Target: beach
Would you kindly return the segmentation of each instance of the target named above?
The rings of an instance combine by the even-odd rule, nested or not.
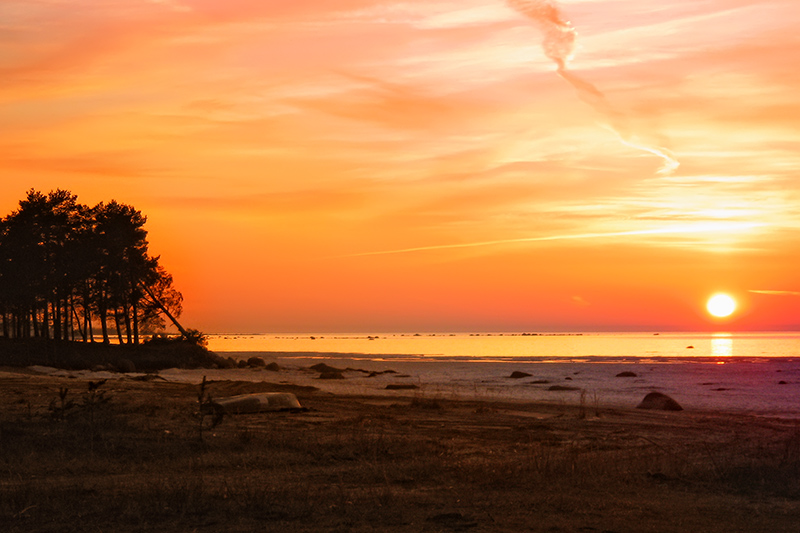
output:
[[[0,515],[11,531],[169,530],[174,531],[552,531],[663,532],[698,531],[794,531],[800,517],[800,427],[789,402],[797,380],[797,366],[790,361],[747,362],[663,364],[627,361],[610,362],[408,361],[336,354],[229,353],[223,355],[237,359],[260,357],[265,365],[237,369],[163,370],[157,373],[93,372],[44,368],[4,368],[0,374],[0,444],[5,462],[0,479]],[[199,394],[219,398],[262,392],[294,393],[303,409],[226,416],[216,424],[199,410]],[[675,398],[685,410],[675,412],[635,409],[644,394],[657,389]],[[772,394],[790,408],[769,407],[763,395]],[[531,376],[510,377],[515,370]],[[616,377],[627,370],[637,376]]]
[[[658,391],[674,397],[687,411],[717,411],[775,417],[800,418],[800,358],[792,357],[779,358],[695,357],[690,358],[612,357],[549,358],[545,360],[449,359],[431,357],[389,356],[381,354],[348,354],[317,352],[222,352],[218,355],[240,362],[254,357],[279,366],[279,373],[260,367],[237,369],[169,369],[158,372],[165,380],[197,384],[204,376],[213,380],[262,381],[312,386],[330,394],[364,396],[391,396],[397,393],[385,387],[392,385],[411,386],[419,397],[517,402],[537,402],[576,405],[582,400],[612,408],[634,408],[648,392]],[[112,379],[118,375],[112,372],[73,371],[39,368],[40,372],[60,376],[76,376]],[[341,371],[341,379],[319,379],[319,373],[308,369],[321,362]],[[518,378],[511,377],[514,372],[529,374]]]

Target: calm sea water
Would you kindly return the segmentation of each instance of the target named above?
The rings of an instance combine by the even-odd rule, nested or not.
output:
[[[542,361],[622,359],[679,358],[741,358],[745,359],[780,358],[800,358],[800,333],[796,332],[764,333],[602,333],[562,334],[521,334],[505,333],[483,334],[400,334],[302,334],[209,335],[209,348],[216,352],[281,352],[286,355],[316,352],[347,354],[351,357],[369,359],[405,359]]]

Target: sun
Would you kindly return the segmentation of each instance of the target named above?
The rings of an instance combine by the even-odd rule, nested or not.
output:
[[[727,294],[722,293],[718,293],[711,296],[707,302],[706,307],[710,314],[716,317],[723,318],[731,315],[736,310],[737,304],[733,298]]]

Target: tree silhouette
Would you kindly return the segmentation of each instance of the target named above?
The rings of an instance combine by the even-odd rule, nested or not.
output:
[[[110,342],[110,326],[114,330],[119,344],[139,344],[142,330],[153,331],[164,327],[163,313],[188,338],[187,333],[177,321],[181,311],[182,295],[173,286],[173,278],[159,264],[159,257],[149,256],[145,216],[134,207],[114,201],[102,202],[91,208],[79,203],[75,194],[59,189],[46,194],[30,189],[15,211],[0,220],[0,315],[3,336],[20,338],[39,337],[61,340],[76,340],[76,334],[85,342],[94,342],[94,326],[99,325],[103,342]]]

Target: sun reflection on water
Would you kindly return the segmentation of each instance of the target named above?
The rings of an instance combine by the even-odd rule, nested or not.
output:
[[[711,340],[711,355],[714,357],[729,357],[733,355],[733,341],[731,337],[727,335],[715,335]]]

